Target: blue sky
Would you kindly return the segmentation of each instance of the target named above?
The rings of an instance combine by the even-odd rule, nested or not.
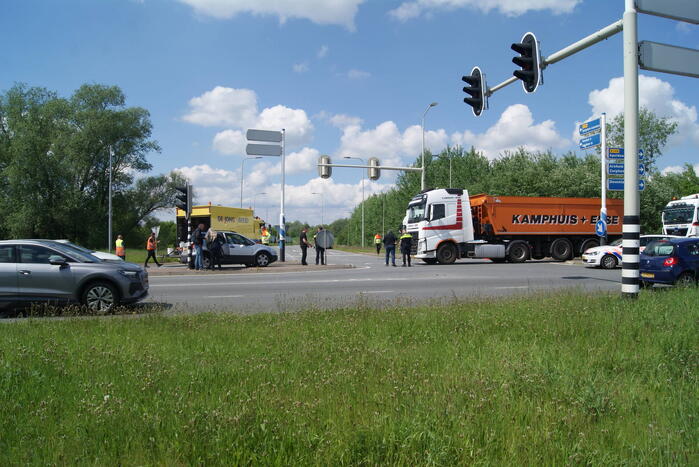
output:
[[[17,82],[46,87],[67,96],[84,82],[119,85],[126,94],[128,104],[150,110],[156,139],[164,150],[150,157],[156,173],[179,169],[192,179],[200,201],[237,206],[240,201],[240,174],[246,128],[288,129],[287,218],[319,222],[322,204],[326,221],[345,216],[361,198],[359,169],[336,169],[331,180],[319,180],[315,166],[319,154],[328,154],[337,162],[345,155],[380,158],[383,164],[408,164],[419,154],[421,134],[419,126],[423,110],[433,100],[440,104],[429,111],[426,123],[428,147],[437,152],[448,144],[474,145],[491,158],[519,146],[562,153],[575,149],[575,124],[605,110],[611,116],[623,108],[622,53],[621,34],[544,70],[544,83],[535,94],[526,95],[518,83],[491,96],[489,109],[478,119],[462,101],[460,77],[477,64],[483,69],[491,86],[509,77],[515,68],[509,46],[529,30],[536,33],[545,56],[621,18],[624,0],[139,0],[1,0],[0,27],[6,40],[0,64],[0,88],[4,91]],[[686,162],[698,165],[697,79],[642,71],[640,100],[658,114],[677,120],[680,130],[657,165],[669,170]],[[267,158],[246,162],[244,206],[255,204],[261,215],[273,218],[279,213],[279,160]],[[639,14],[639,38],[699,49],[699,27]],[[395,177],[388,172],[377,182],[366,183],[366,194],[388,189]]]

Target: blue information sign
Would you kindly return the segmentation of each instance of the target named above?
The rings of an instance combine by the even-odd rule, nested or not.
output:
[[[607,180],[608,190],[611,191],[624,191],[624,178],[613,178]],[[638,187],[639,191],[643,191],[645,187],[645,180],[639,178],[639,185]]]
[[[600,123],[601,123],[599,118],[583,123],[579,125],[579,134],[582,136],[590,133],[595,131],[599,131],[600,127]]]
[[[591,148],[589,147],[599,146],[601,143],[601,137],[599,133],[594,135],[583,138],[580,140],[579,147],[582,149]]]
[[[624,148],[608,148],[608,157],[611,159],[623,159],[624,157]],[[643,160],[644,156],[644,152],[643,149],[639,149],[639,160]]]
[[[613,176],[624,176],[624,163],[622,162],[612,163],[610,162],[607,167],[607,171],[608,175]],[[639,176],[645,176],[645,165],[640,162],[638,172]]]
[[[606,235],[607,231],[607,226],[606,222],[602,219],[598,220],[595,226],[595,231],[596,235],[600,237],[604,237]]]

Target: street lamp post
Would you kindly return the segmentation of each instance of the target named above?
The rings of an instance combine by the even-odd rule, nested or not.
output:
[[[246,157],[242,159],[241,168],[241,172],[240,193],[240,208],[244,207],[243,206],[243,196],[244,174],[244,164],[246,160],[259,159],[263,158],[261,157],[263,156],[255,156],[251,157]]]
[[[256,204],[256,200],[257,196],[260,196],[268,194],[266,192],[262,192],[260,193],[256,193],[253,197],[253,215],[254,213]]]
[[[110,144],[109,149],[109,185],[108,208],[108,252],[112,253],[111,252],[112,240],[112,169],[113,150]]]
[[[424,153],[425,155],[425,132],[424,128],[425,124],[425,118],[428,111],[433,107],[437,106],[438,104],[437,102],[433,102],[428,105],[423,114],[422,119],[421,125],[422,133],[422,140],[421,163],[422,167],[421,180],[421,190],[426,190],[426,179]]]
[[[312,192],[313,195],[320,195],[321,197],[321,226],[324,226],[324,197],[322,192]]]
[[[361,231],[361,246],[364,247],[365,245],[365,221],[364,212],[365,196],[364,181],[365,177],[364,176],[364,172],[362,172],[362,180],[361,184],[362,188],[362,195],[361,216],[361,220],[362,224]],[[367,164],[363,158],[350,156],[344,156],[345,159],[352,159],[361,161],[363,164]]]

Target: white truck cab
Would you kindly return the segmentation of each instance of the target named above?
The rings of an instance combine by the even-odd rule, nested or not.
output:
[[[664,209],[662,213],[663,233],[667,235],[674,235],[686,237],[699,237],[699,194],[692,194],[669,202]]]

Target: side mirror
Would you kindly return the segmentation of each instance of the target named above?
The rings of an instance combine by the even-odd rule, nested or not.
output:
[[[52,265],[66,266],[68,264],[67,263],[64,257],[56,255],[51,255],[49,258],[49,263]]]

